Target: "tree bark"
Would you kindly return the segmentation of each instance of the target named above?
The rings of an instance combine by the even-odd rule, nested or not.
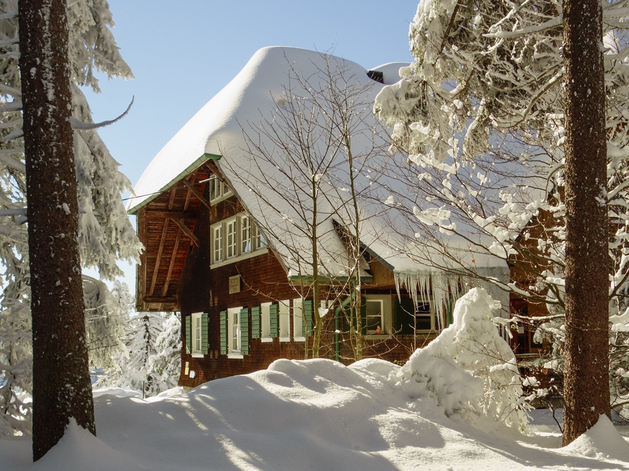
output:
[[[19,24],[21,57],[20,62],[22,84],[27,185],[29,249],[32,296],[33,368],[33,459],[38,460],[59,441],[72,417],[80,425],[95,433],[93,404],[88,366],[81,272],[78,247],[78,207],[73,138],[73,132],[70,125],[71,99],[66,2],[62,0],[30,0],[20,2]]]
[[[564,0],[564,70],[566,139],[565,143],[566,213],[566,246],[565,297],[566,325],[564,399],[565,403],[563,441],[565,446],[595,424],[602,414],[610,415],[608,340],[608,296],[610,261],[608,253],[608,218],[606,202],[606,154],[604,69],[602,51],[602,10],[599,0]]]

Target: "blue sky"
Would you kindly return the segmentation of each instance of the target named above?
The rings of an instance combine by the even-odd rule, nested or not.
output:
[[[323,0],[316,2],[273,0],[236,0],[228,1],[194,0],[108,0],[116,25],[113,31],[123,56],[133,71],[135,80],[101,79],[102,95],[87,95],[97,121],[111,119],[123,112],[134,96],[135,102],[128,116],[111,126],[102,129],[100,133],[115,159],[122,165],[121,169],[134,184],[155,155],[194,114],[235,76],[258,49],[267,46],[293,46],[333,53],[369,68],[389,62],[411,61],[408,39],[408,28],[417,8],[417,1],[393,0],[388,2],[365,0]],[[127,273],[125,280],[133,290],[134,269],[126,268]]]

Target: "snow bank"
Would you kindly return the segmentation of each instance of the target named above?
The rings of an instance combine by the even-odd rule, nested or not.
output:
[[[346,367],[332,360],[279,360],[267,370],[209,382],[185,394],[146,400],[128,396],[126,391],[108,390],[125,396],[101,395],[95,398],[97,439],[73,423],[58,445],[34,465],[30,462],[31,446],[29,437],[0,440],[0,471],[131,471],[140,470],[163,471],[260,471],[329,470],[362,471],[468,470],[505,471],[610,469],[629,470],[629,460],[622,461],[621,450],[627,445],[608,430],[609,424],[602,423],[570,447],[560,448],[560,437],[526,437],[502,433],[485,433],[454,414],[449,419],[429,394],[410,400],[407,390],[388,380],[405,368],[381,360],[367,359]],[[451,373],[469,386],[469,374],[458,367],[458,373]],[[454,360],[443,358],[443,363],[452,368]]]
[[[617,431],[607,416],[602,415],[596,424],[573,442],[565,447],[564,450],[572,453],[598,459],[608,459],[629,462],[629,444]]]

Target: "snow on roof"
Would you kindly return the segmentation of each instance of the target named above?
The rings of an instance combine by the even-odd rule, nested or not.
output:
[[[300,114],[299,132],[310,140],[311,151],[334,162],[320,183],[320,191],[326,195],[316,204],[319,217],[318,241],[321,258],[320,273],[325,276],[343,276],[352,265],[342,241],[332,225],[333,218],[350,227],[355,218],[348,185],[347,152],[341,142],[330,143],[329,129],[331,120],[327,111],[310,114],[308,106],[317,101],[322,110],[329,108],[323,95],[339,92],[351,101],[352,154],[361,167],[356,184],[360,197],[362,223],[360,241],[397,272],[427,270],[431,267],[412,261],[408,254],[419,248],[409,246],[408,234],[401,234],[385,215],[391,209],[383,204],[387,196],[375,182],[385,177],[383,170],[390,159],[384,130],[372,111],[374,99],[383,86],[399,80],[398,69],[409,64],[392,63],[369,69],[382,74],[382,84],[370,78],[367,69],[351,61],[319,52],[287,47],[267,47],[256,52],[240,73],[187,123],[156,156],[137,183],[134,197],[128,202],[128,211],[133,213],[209,159],[213,158],[227,182],[260,227],[275,229],[266,233],[291,276],[310,276],[312,271],[301,255],[312,252],[311,241],[303,227],[314,214],[313,204],[309,199],[309,180],[312,175],[292,169],[291,159],[300,149],[288,149],[291,138],[285,116]],[[486,266],[504,266],[504,260],[486,257],[474,262]],[[318,128],[310,132],[303,130],[309,125]]]

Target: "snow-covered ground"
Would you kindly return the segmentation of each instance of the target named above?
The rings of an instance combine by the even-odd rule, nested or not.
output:
[[[76,426],[71,426],[60,443],[36,464],[30,463],[30,438],[0,440],[0,471],[41,470],[51,471],[198,470],[349,470],[372,471],[407,470],[528,470],[535,469],[572,470],[606,470],[629,469],[629,439],[622,437],[608,420],[601,420],[592,430],[568,447],[562,449],[559,432],[547,412],[535,411],[529,437],[491,423],[473,424],[457,415],[446,417],[443,407],[427,394],[411,398],[406,390],[389,379],[399,371],[399,367],[381,360],[364,360],[348,367],[329,360],[278,360],[265,371],[209,382],[184,395],[177,389],[152,400],[143,400],[123,390],[100,390],[95,395],[98,439]]]

